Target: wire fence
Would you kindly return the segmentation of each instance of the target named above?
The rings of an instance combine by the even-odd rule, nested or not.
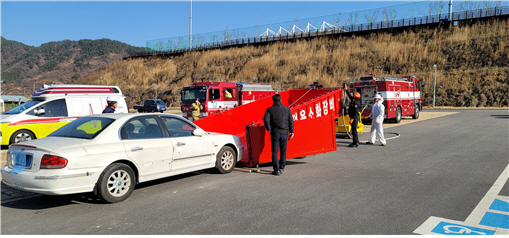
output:
[[[161,53],[170,54],[175,54],[193,50],[200,50],[237,45],[295,39],[325,35],[347,33],[422,25],[453,21],[460,21],[472,19],[509,15],[509,2],[505,1],[455,1],[455,5],[449,6],[449,0],[441,1],[426,1],[369,10],[324,16],[312,18],[265,25],[197,34],[193,34],[191,41],[189,35],[146,41],[145,53],[135,54],[140,55],[157,54]],[[451,6],[453,11],[448,13]]]

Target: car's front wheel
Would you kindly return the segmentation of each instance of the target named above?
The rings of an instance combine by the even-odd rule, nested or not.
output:
[[[236,162],[236,158],[234,150],[231,147],[225,146],[220,151],[217,155],[216,160],[216,168],[218,172],[223,174],[228,173],[230,173],[234,169]]]
[[[115,163],[110,165],[105,169],[101,175],[97,184],[97,190],[99,198],[109,203],[114,203],[122,201],[128,198],[132,193],[134,189],[136,182],[136,178],[133,170],[128,166],[124,164],[120,163]]]

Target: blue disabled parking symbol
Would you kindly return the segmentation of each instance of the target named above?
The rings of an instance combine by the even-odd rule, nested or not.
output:
[[[494,231],[480,228],[462,225],[455,224],[446,222],[441,222],[431,231],[434,233],[448,235],[492,235],[496,232]]]

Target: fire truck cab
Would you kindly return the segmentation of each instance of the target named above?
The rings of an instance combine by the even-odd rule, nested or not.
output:
[[[421,93],[424,83],[414,76],[391,77],[391,76],[380,77],[376,78],[373,74],[370,76],[363,76],[350,82],[350,86],[349,90],[353,93],[358,92],[361,94],[361,103],[363,110],[361,118],[368,121],[368,117],[371,111],[374,101],[374,97],[376,94],[380,94],[384,100],[385,112],[385,119],[390,119],[398,123],[401,121],[402,116],[411,116],[415,119],[419,118],[419,113],[422,109],[422,104]]]
[[[191,86],[182,88],[181,109],[184,118],[191,119],[191,106],[197,98],[203,106],[203,110],[200,110],[201,118],[248,103],[274,94],[277,92],[269,85],[262,85],[246,83],[224,82],[194,82]]]

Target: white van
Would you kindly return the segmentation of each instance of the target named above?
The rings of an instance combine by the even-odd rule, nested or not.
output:
[[[88,85],[45,85],[37,90],[31,95],[32,100],[1,114],[1,145],[8,145],[12,144],[44,137],[71,121],[82,116],[96,114],[100,114],[107,106],[106,98],[111,95],[117,97],[117,107],[114,113],[128,113],[128,108],[125,99],[118,86]]]

